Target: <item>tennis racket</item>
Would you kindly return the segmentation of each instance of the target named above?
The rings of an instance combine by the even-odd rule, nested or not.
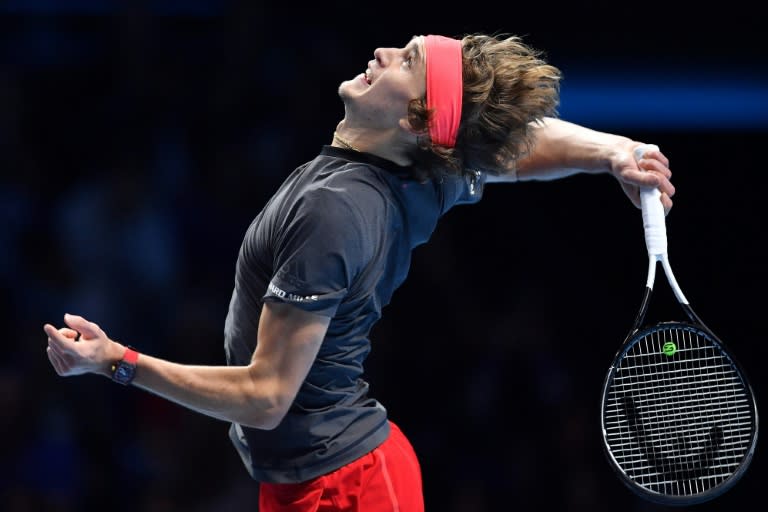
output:
[[[706,326],[693,310],[674,277],[668,258],[665,216],[658,188],[641,189],[641,208],[649,261],[646,287],[634,324],[614,358],[604,381],[601,402],[601,422],[604,446],[609,462],[625,485],[645,499],[665,505],[691,505],[715,498],[733,486],[749,467],[756,445],[758,430],[758,415],[754,394],[743,370],[724,343]],[[653,292],[657,262],[662,265],[667,280],[687,320],[644,323]],[[636,149],[634,156],[637,160],[649,149],[659,149],[651,144]]]

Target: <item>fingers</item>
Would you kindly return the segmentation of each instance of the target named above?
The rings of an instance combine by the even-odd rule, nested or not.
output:
[[[84,369],[76,365],[76,357],[70,353],[63,353],[58,351],[51,345],[49,345],[46,350],[47,355],[50,362],[56,372],[59,376],[69,376],[84,373]]]
[[[78,315],[64,314],[64,322],[71,328],[81,334],[85,339],[95,338],[101,335],[102,331],[97,324],[93,323]]]
[[[671,202],[670,198],[675,195],[676,189],[670,180],[671,172],[666,165],[658,160],[644,158],[637,161],[637,168],[626,168],[622,174],[622,179],[629,184],[638,187],[647,187],[658,188],[662,194],[667,196],[666,200],[666,206],[671,207]],[[634,204],[637,205],[634,197],[630,196]],[[649,151],[647,154],[654,153],[658,153]]]
[[[660,187],[664,185],[671,186],[670,180],[672,175],[671,171],[665,166],[663,166],[658,160],[641,159],[637,163],[641,171],[647,176],[652,176],[657,180]]]
[[[76,330],[65,328],[58,329],[50,324],[44,324],[44,330],[48,337],[48,351],[58,356],[60,360],[67,357],[75,351],[75,347],[79,334]]]
[[[656,175],[657,181],[657,186],[661,192],[665,194],[670,197],[674,196],[676,190],[673,184],[669,180],[668,178]]]
[[[70,329],[65,327],[61,327],[63,328],[59,328],[59,332],[67,338],[75,340],[77,340],[80,335],[80,333],[72,329]]]
[[[660,163],[663,167],[668,169],[669,161],[665,155],[661,151],[652,149],[647,149],[643,154],[642,160],[652,160]]]
[[[94,372],[102,366],[99,356],[105,345],[109,341],[104,332],[97,324],[90,322],[81,316],[66,314],[64,318],[66,327],[57,328],[50,324],[44,324],[43,328],[48,340],[46,351],[47,356],[51,364],[58,375],[63,376],[77,375],[90,372]]]
[[[660,199],[664,208],[664,212],[666,216],[670,211],[673,205],[673,201],[672,200],[667,194],[663,193],[662,192]]]
[[[58,375],[63,376],[65,375],[64,367],[60,357],[49,345],[46,350],[48,358],[51,364]]]
[[[44,331],[48,336],[49,345],[52,342],[60,347],[66,346],[66,344],[73,341],[71,337],[66,335],[63,331],[56,328],[50,324],[44,324]]]
[[[646,174],[639,179],[643,180],[645,185],[658,187],[661,192],[666,194],[671,197],[675,194],[675,189],[671,182],[672,173],[668,166],[670,161],[658,150],[649,150],[644,153],[643,158],[639,159],[636,163],[641,172]]]
[[[50,359],[51,352],[60,357],[63,357],[69,349],[70,344],[75,343],[74,339],[68,337],[53,326],[49,324],[44,324],[44,330],[48,336],[48,351]]]
[[[62,327],[57,329],[50,324],[44,324],[44,331],[49,335],[49,342],[52,337],[59,346],[64,346],[67,340],[74,341],[79,341],[83,335],[87,338],[95,338],[103,333],[97,324],[88,321],[81,316],[65,314],[64,319],[69,327]]]
[[[674,196],[676,189],[666,176],[655,171],[633,170],[627,170],[622,177],[627,183],[639,187],[644,187],[657,188],[663,193],[670,197]]]
[[[640,189],[657,188],[661,193],[661,201],[666,215],[672,207],[672,198],[676,191],[670,180],[672,176],[667,157],[658,149],[652,149],[650,147],[643,152],[642,158],[634,158],[625,153],[621,152],[613,163],[611,168],[613,173],[620,181],[625,193],[636,208],[642,208],[640,197]],[[637,144],[631,149],[637,149]]]
[[[58,375],[63,376],[68,376],[75,375],[87,372],[88,368],[86,356],[82,354],[83,350],[87,349],[86,345],[81,344],[78,340],[80,333],[76,330],[65,327],[58,329],[50,324],[44,324],[44,330],[48,337],[48,345],[46,348],[46,354],[51,364]]]

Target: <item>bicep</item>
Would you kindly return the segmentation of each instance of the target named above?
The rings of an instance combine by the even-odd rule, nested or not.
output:
[[[330,321],[329,317],[309,312],[290,304],[274,302],[265,302],[262,311],[259,323],[257,345],[252,358],[251,368],[260,375],[268,374],[274,387],[272,391],[278,402],[278,407],[283,413],[287,412],[316,357],[326,333]]]

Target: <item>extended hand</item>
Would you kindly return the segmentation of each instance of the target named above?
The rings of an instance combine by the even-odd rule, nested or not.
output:
[[[640,187],[657,187],[661,193],[661,200],[664,207],[665,214],[669,212],[673,204],[671,197],[675,194],[675,189],[670,180],[672,174],[669,168],[669,160],[660,151],[650,150],[645,153],[643,160],[636,161],[632,154],[628,153],[612,163],[612,173],[619,181],[626,194],[637,208],[641,208],[640,195]]]
[[[88,373],[97,373],[108,376],[111,363],[120,359],[125,349],[110,339],[98,325],[79,316],[66,314],[64,320],[68,327],[56,328],[50,324],[44,324],[44,330],[48,337],[47,355],[57,374],[61,376],[70,376]]]

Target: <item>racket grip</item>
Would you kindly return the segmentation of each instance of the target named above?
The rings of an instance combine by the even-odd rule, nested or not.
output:
[[[641,205],[647,250],[650,256],[656,257],[667,253],[667,240],[664,209],[660,199],[661,191],[655,187],[641,187],[640,193]],[[634,158],[639,161],[647,150],[659,150],[658,146],[651,144],[638,146],[634,151]]]

